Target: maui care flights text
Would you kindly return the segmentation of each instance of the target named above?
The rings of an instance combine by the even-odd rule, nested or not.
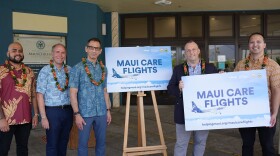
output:
[[[122,69],[122,73],[125,74],[132,74],[149,73],[157,73],[158,69],[157,70],[157,66],[162,66],[162,59],[143,59],[141,60],[117,60],[117,67],[123,67]]]
[[[218,90],[198,91],[197,90],[196,96],[197,94],[197,99],[203,99],[204,101],[205,108],[213,108],[223,106],[230,106],[247,105],[248,103],[248,96],[254,95],[254,87],[250,87],[246,88],[242,88],[228,89],[224,90],[222,89]]]

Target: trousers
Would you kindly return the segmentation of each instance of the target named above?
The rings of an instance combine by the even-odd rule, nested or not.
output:
[[[274,156],[276,155],[275,152],[273,140],[274,135],[276,130],[276,126],[275,126],[271,128],[269,127],[256,127],[244,128],[240,128],[239,130],[242,140],[243,143],[242,148],[242,155],[245,156],[253,156],[254,152],[254,144],[256,135],[256,131],[258,130],[259,138],[262,149],[262,155],[265,156]]]
[[[7,132],[1,132],[0,130],[0,156],[8,156],[8,151],[9,153],[11,143],[13,138],[13,136],[15,136],[16,146],[16,150],[17,156],[28,156],[28,141],[30,134],[30,132],[32,128],[32,124],[30,123],[25,123],[27,124],[11,125],[10,126],[10,130]]]
[[[49,156],[66,156],[67,146],[69,140],[69,136],[73,123],[73,112],[71,106],[66,107],[68,108],[48,107],[46,107],[46,115],[49,122],[50,129],[46,130],[47,141],[46,148],[46,155]]]
[[[206,144],[207,139],[209,131],[208,130],[192,131],[186,131],[185,129],[185,125],[183,124],[176,124],[176,141],[174,149],[174,156],[186,156],[187,152],[187,150],[191,134],[193,134],[194,144],[194,148],[192,155],[195,156],[203,156],[205,150]]]
[[[83,130],[79,130],[79,135],[78,152],[78,156],[88,156],[88,142],[91,128],[93,128],[96,140],[95,155],[98,156],[105,156],[106,144],[106,138],[107,120],[107,115],[102,115],[104,116],[85,117],[83,117],[83,118],[86,123],[86,125],[84,125]]]

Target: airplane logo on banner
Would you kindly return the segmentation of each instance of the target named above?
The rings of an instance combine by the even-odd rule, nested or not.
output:
[[[139,74],[126,74],[122,75],[118,74],[116,70],[113,68],[112,69],[113,73],[112,77],[117,78],[126,78],[133,79],[137,80],[137,76],[139,76]]]
[[[208,112],[216,114],[221,114],[221,111],[219,111],[223,109],[226,107],[221,107],[210,109],[203,109],[199,108],[192,100],[192,112],[197,113],[208,113]]]

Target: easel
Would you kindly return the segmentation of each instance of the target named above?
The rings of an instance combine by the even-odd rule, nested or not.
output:
[[[130,106],[130,101],[131,93],[127,91],[126,111],[125,122],[124,137],[123,152],[123,156],[145,155],[160,153],[161,153],[165,156],[167,156],[167,150],[166,152],[167,147],[166,147],[163,135],[160,119],[156,100],[154,91],[151,91],[152,99],[155,112],[156,120],[160,138],[161,145],[151,146],[147,146],[146,144],[146,140],[145,123],[144,112],[143,97],[147,95],[142,91],[139,91],[137,95],[138,123],[138,146],[140,147],[127,147],[128,135],[129,116]]]

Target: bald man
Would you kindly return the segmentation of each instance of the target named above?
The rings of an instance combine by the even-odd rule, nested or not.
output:
[[[208,130],[190,131],[185,131],[184,109],[183,104],[182,89],[189,86],[184,86],[184,85],[181,79],[182,76],[188,76],[205,74],[218,73],[217,69],[211,64],[207,63],[201,59],[200,60],[199,54],[200,56],[200,50],[196,42],[192,40],[186,43],[184,49],[185,47],[184,57],[185,55],[185,63],[176,66],[173,70],[173,74],[167,88],[169,94],[176,97],[174,113],[174,120],[176,124],[176,141],[174,149],[174,156],[186,156],[189,142],[192,132],[194,136],[193,156],[203,156],[205,151],[206,143],[208,135]]]
[[[35,91],[35,79],[33,71],[22,63],[24,56],[23,49],[21,44],[17,42],[14,42],[9,45],[7,53],[7,59],[4,64],[0,66],[0,156],[7,156],[9,151],[13,135],[15,135],[16,145],[17,143],[16,149],[17,155],[28,156],[28,141],[30,133],[31,128],[37,126],[38,122],[38,110]],[[34,115],[32,118],[32,109],[32,105],[34,110]]]
[[[46,156],[66,156],[67,151],[67,147],[69,136],[73,123],[73,112],[70,103],[69,89],[68,87],[69,77],[68,72],[69,74],[71,68],[64,63],[67,54],[66,47],[59,43],[52,46],[52,60],[50,60],[50,64],[43,67],[39,73],[37,80],[37,88],[36,88],[39,110],[41,115],[42,121],[41,119],[42,126],[46,131],[47,138],[46,151]]]

